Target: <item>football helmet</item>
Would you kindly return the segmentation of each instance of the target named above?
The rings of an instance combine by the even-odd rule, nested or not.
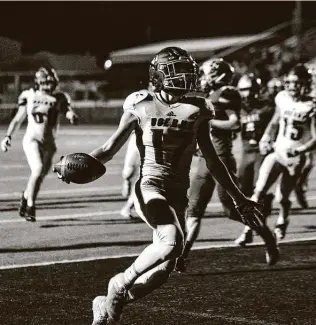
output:
[[[231,84],[233,79],[235,70],[232,65],[227,62],[222,58],[216,58],[209,61],[203,63],[200,68],[200,78],[199,78],[201,90],[208,92],[212,89],[216,90],[217,89],[223,86]]]
[[[251,108],[250,106],[252,101],[256,99],[258,99],[260,92],[262,83],[260,78],[256,76],[252,73],[250,73],[242,76],[239,80],[237,84],[237,88],[239,91],[244,104],[247,108]]]
[[[283,87],[282,82],[280,79],[276,78],[273,78],[268,81],[267,86],[268,93],[273,96],[274,96],[279,92],[281,91]]]
[[[294,98],[298,98],[302,96],[306,95],[311,92],[312,78],[312,74],[310,70],[303,64],[299,63],[293,67],[285,77],[284,82],[284,87],[287,92]]]
[[[52,68],[41,67],[35,74],[35,89],[36,89],[50,93],[54,91],[59,83],[59,79],[55,70]]]
[[[149,82],[153,85],[153,90],[157,92],[162,90],[171,95],[178,96],[182,96],[187,93],[196,89],[198,77],[198,66],[194,59],[184,50],[178,47],[166,47],[156,54],[155,58],[150,62],[149,73]]]

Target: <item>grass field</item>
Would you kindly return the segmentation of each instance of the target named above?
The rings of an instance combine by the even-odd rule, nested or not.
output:
[[[0,154],[0,199],[1,223],[0,232],[2,243],[0,249],[0,325],[87,325],[92,323],[92,301],[95,296],[104,294],[109,278],[129,265],[135,257],[151,240],[151,232],[143,222],[122,219],[118,213],[123,203],[120,193],[122,161],[124,150],[107,166],[107,174],[96,182],[84,185],[65,184],[58,181],[54,175],[49,175],[43,184],[37,204],[38,222],[29,224],[17,215],[19,196],[26,183],[29,171],[21,147],[22,131],[13,139],[12,148],[7,154]],[[310,209],[302,210],[294,203],[289,231],[285,241],[280,244],[281,260],[275,267],[266,267],[264,260],[264,250],[257,237],[253,246],[244,249],[233,247],[233,241],[241,231],[242,226],[224,218],[216,195],[209,207],[186,274],[173,273],[169,282],[155,293],[127,307],[120,325],[186,325],[190,324],[231,325],[316,325],[316,267],[315,172],[312,172],[309,194]],[[76,128],[63,126],[59,135],[56,162],[61,154],[73,152],[86,152],[103,143],[114,127],[81,127]],[[268,221],[273,227],[277,210]],[[5,135],[5,129],[1,129],[0,136]],[[235,149],[238,157],[238,143]]]

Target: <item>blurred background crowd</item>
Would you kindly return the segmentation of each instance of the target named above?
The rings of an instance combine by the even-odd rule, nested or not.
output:
[[[122,47],[99,56],[89,52],[81,53],[68,51],[61,55],[45,49],[31,54],[24,51],[25,46],[21,41],[0,33],[0,124],[7,124],[13,115],[16,108],[17,97],[21,91],[33,85],[34,73],[40,66],[49,66],[56,70],[60,79],[60,88],[69,94],[80,116],[81,123],[108,123],[117,122],[120,116],[122,100],[131,92],[147,87],[148,77],[148,64],[153,55],[165,46],[179,46],[186,49],[200,64],[214,57],[222,57],[233,65],[236,72],[234,80],[235,85],[243,74],[252,72],[260,77],[265,88],[270,80],[282,80],[282,76],[299,61],[305,63],[313,69],[316,56],[316,21],[303,19],[302,7],[307,4],[296,1],[290,5],[291,18],[258,33],[247,34],[232,36],[234,31],[228,36],[200,37],[190,38],[186,37],[157,39],[153,35],[151,26],[148,22],[145,32],[147,38],[132,43],[136,46]],[[106,29],[105,39],[99,42],[107,42],[107,33],[112,33]],[[123,26],[126,34],[128,30]],[[200,35],[207,35],[205,31]],[[260,15],[259,11],[255,14]],[[309,11],[308,7],[305,12]]]

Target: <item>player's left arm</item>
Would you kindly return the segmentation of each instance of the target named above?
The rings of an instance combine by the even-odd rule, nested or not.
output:
[[[216,152],[209,133],[208,120],[201,122],[201,123],[197,131],[197,142],[200,149],[202,153],[205,158],[207,166],[210,171],[217,181],[226,189],[229,194],[237,203],[246,199],[244,195],[233,181],[224,163],[221,161]]]
[[[247,225],[251,227],[263,226],[263,216],[260,210],[261,206],[257,203],[247,199],[234,182],[231,177],[224,163],[221,161],[216,152],[210,137],[208,121],[205,120],[201,122],[197,131],[197,141],[201,151],[206,161],[207,166],[210,171],[216,180],[227,192],[231,196],[235,203],[236,207],[240,213],[242,221]]]
[[[69,121],[70,123],[75,125],[76,124],[78,123],[78,116],[76,112],[74,111],[71,103],[71,99],[68,93],[63,93],[62,103],[63,107],[63,111],[65,115],[65,116]]]
[[[210,126],[213,128],[224,130],[230,130],[235,131],[239,129],[240,127],[240,123],[239,118],[236,112],[232,110],[228,109],[226,109],[226,113],[227,113],[229,119],[228,120],[224,120],[214,119],[210,121]]]

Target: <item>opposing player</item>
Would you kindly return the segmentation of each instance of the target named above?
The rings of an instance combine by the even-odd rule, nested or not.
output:
[[[19,215],[29,221],[36,221],[35,201],[41,185],[44,178],[50,169],[53,157],[56,151],[55,137],[58,124],[59,114],[64,114],[69,121],[73,124],[77,121],[77,115],[72,109],[70,103],[70,97],[65,93],[55,91],[59,81],[58,77],[54,69],[42,67],[35,73],[35,87],[22,92],[18,100],[18,111],[12,120],[9,126],[5,137],[1,143],[2,150],[6,152],[11,145],[11,139],[13,134],[21,125],[23,121],[27,118],[27,127],[23,139],[23,147],[31,172],[26,188],[22,194],[19,210]]]
[[[258,179],[259,169],[265,156],[260,153],[259,146],[259,142],[274,112],[274,107],[269,105],[269,101],[265,100],[259,95],[262,88],[261,79],[250,73],[242,76],[238,82],[237,87],[242,97],[241,122],[241,130],[242,150],[241,161],[238,172],[239,183],[241,190],[246,196],[251,197],[257,180]],[[264,215],[269,215],[271,212],[271,206],[274,195],[272,194],[266,194],[263,199],[262,202],[264,206]],[[253,241],[253,233],[251,232],[244,233],[236,239],[235,243],[242,246]]]
[[[141,298],[155,290],[166,282],[174,268],[176,258],[182,253],[184,236],[185,212],[187,205],[187,190],[189,186],[189,172],[193,154],[196,148],[196,140],[209,168],[218,181],[229,193],[238,207],[246,223],[266,233],[267,247],[267,254],[270,259],[276,259],[278,251],[272,232],[262,224],[262,214],[257,210],[258,205],[245,197],[232,180],[225,166],[217,156],[210,137],[209,122],[213,117],[214,112],[211,103],[203,98],[189,98],[184,95],[196,87],[197,76],[197,64],[185,50],[175,47],[169,47],[160,51],[150,63],[149,75],[154,87],[154,92],[142,91],[130,94],[124,104],[124,112],[118,128],[103,146],[89,153],[103,163],[108,162],[120,149],[134,130],[141,159],[140,177],[135,186],[135,207],[138,213],[153,230],[153,241],[125,271],[116,275],[109,281],[107,296],[98,296],[93,301],[94,325],[106,324],[108,320],[118,321],[126,304]]]
[[[122,192],[122,196],[126,198],[127,200],[119,213],[125,218],[133,218],[132,211],[134,204],[134,192],[136,180],[139,178],[140,162],[140,157],[138,149],[136,143],[136,136],[134,132],[133,132],[130,137],[127,148],[124,160],[124,165],[122,173],[123,181]]]
[[[209,99],[213,104],[215,111],[215,118],[210,121],[211,135],[216,152],[229,171],[234,181],[237,182],[236,171],[237,164],[232,151],[233,143],[232,132],[240,129],[240,120],[241,98],[237,89],[231,85],[234,74],[234,69],[229,63],[222,59],[217,58],[207,62],[201,66],[200,86],[203,96]],[[189,204],[187,212],[187,237],[186,242],[182,256],[177,260],[176,271],[181,272],[185,272],[188,262],[188,257],[192,247],[199,234],[202,219],[208,204],[211,199],[216,185],[216,181],[208,167],[200,150],[198,154],[196,173],[192,176],[191,181],[189,195]],[[239,214],[236,210],[233,201],[222,186],[217,185],[218,195],[227,216],[234,220],[240,220]]]
[[[287,85],[283,91],[279,92],[275,99],[276,106],[276,110],[260,142],[260,150],[264,154],[274,146],[274,151],[266,157],[261,166],[258,179],[252,199],[258,202],[265,194],[278,178],[281,174],[280,193],[280,210],[274,232],[279,240],[285,237],[287,228],[289,223],[289,212],[291,205],[290,198],[290,194],[294,188],[305,164],[307,155],[316,145],[316,120],[315,116],[316,108],[312,99],[308,94],[310,90],[311,82],[311,76],[306,67],[302,64],[298,64],[291,69],[286,78]],[[278,133],[275,143],[273,144],[272,140],[277,129]],[[249,227],[245,227],[244,233],[253,231]]]

